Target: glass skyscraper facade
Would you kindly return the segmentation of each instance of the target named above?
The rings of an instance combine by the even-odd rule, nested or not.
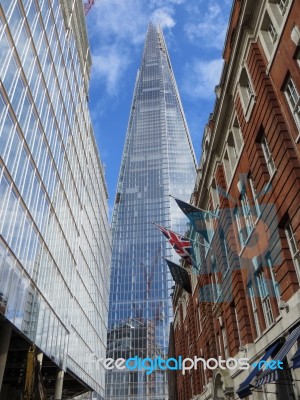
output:
[[[95,141],[88,108],[88,86],[91,63],[82,1],[52,0],[0,0],[0,236],[0,312],[12,326],[14,332],[21,332],[21,336],[37,346],[55,365],[79,379],[98,395],[99,400],[104,397],[104,369],[100,363],[95,369],[95,359],[105,357],[107,330],[109,271],[111,252],[111,236],[108,218],[107,192],[102,166]],[[20,383],[14,389],[21,388],[24,377],[20,372]]]
[[[173,283],[163,257],[177,260],[173,251],[159,231],[153,226],[152,221],[183,234],[187,228],[186,220],[170,194],[188,202],[194,186],[196,167],[194,153],[162,31],[159,27],[149,24],[141,67],[138,71],[118,183],[112,226],[113,232],[113,246],[110,295],[108,343],[107,356],[113,358],[148,357],[153,358],[167,355],[169,328],[172,317],[170,294]],[[106,399],[168,400],[166,372],[158,371],[146,376],[146,371],[114,370],[107,372],[106,383]]]

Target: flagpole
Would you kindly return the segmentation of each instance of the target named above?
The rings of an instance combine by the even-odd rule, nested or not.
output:
[[[211,247],[202,243],[201,243],[196,240],[192,239],[189,237],[185,235],[183,235],[179,233],[172,230],[173,234],[174,232],[175,234],[188,239],[192,242],[193,242],[202,246],[206,248],[210,249]],[[152,222],[152,224],[157,226],[158,228],[159,226],[160,225],[154,222]],[[167,229],[166,227],[165,229]]]
[[[169,196],[180,201],[182,201],[182,202],[187,204],[202,212],[208,213],[209,214],[216,218],[220,218],[218,216],[210,211],[202,209],[198,207],[191,204],[187,203],[184,201],[180,199],[178,199],[172,195],[170,193]]]

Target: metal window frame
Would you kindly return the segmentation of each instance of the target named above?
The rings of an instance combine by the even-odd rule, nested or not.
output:
[[[296,86],[291,76],[289,76],[284,89],[284,92],[291,111],[294,117],[296,123],[300,128],[300,96]],[[292,95],[295,94],[296,96]]]
[[[269,145],[269,144],[265,136],[263,136],[261,141],[261,145],[266,163],[269,173],[270,177],[275,173],[276,169],[274,161],[272,155]]]

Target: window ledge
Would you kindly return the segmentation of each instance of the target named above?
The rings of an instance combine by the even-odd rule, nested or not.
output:
[[[273,327],[277,325],[278,322],[282,317],[280,314],[265,330],[261,332],[259,336],[257,336],[257,337],[254,341],[255,345],[264,335],[265,337],[266,333],[273,329]]]
[[[228,267],[223,275],[223,280],[226,278],[229,273],[231,269],[230,266],[229,269]]]
[[[240,151],[236,160],[236,163],[234,169],[232,171],[231,177],[228,183],[226,178],[225,176],[225,180],[227,185],[227,194],[229,194],[230,189],[232,185],[234,178],[236,174],[237,168],[240,161],[241,157],[244,147],[245,144],[243,140],[242,145]]]
[[[239,253],[239,257],[241,257],[244,250],[247,244],[250,240],[252,235],[255,230],[256,223],[258,222],[259,218],[258,216],[256,220],[254,223],[254,227],[253,227],[251,232],[249,233],[247,237],[243,242],[243,244],[240,243],[241,249]],[[261,213],[260,214],[261,216]]]
[[[275,318],[276,323],[280,321],[282,318],[281,312],[276,319]],[[280,310],[279,311],[280,313]]]
[[[252,235],[255,230],[255,223],[254,226],[252,228],[251,233],[250,231],[244,243],[244,247],[247,245],[250,240]]]
[[[248,103],[244,111],[244,114],[246,122],[248,122],[252,114],[253,109],[256,102],[256,96],[253,94],[249,99]]]
[[[268,192],[272,183],[272,181],[277,172],[277,169],[275,168],[272,174],[273,175],[270,175],[269,181],[267,183],[264,190],[266,194]]]
[[[273,179],[277,172],[277,171],[276,167],[273,172],[265,186],[264,191],[263,197],[266,193],[267,193],[270,188]],[[262,215],[262,210],[260,209],[258,214],[254,222],[255,227],[256,226]],[[299,135],[299,141],[300,139],[300,133]]]
[[[254,222],[255,227],[256,226],[260,219],[262,214],[262,212],[260,209],[259,214],[257,214],[257,216]]]
[[[254,226],[252,230],[248,235],[246,239],[244,241],[242,245],[240,242],[241,249],[238,255],[241,257],[244,250],[244,249],[249,241],[262,215],[262,211],[261,209],[259,215],[257,215],[257,217],[254,222]],[[272,181],[275,175],[276,175],[277,170],[275,167],[275,169],[266,185],[264,190],[266,195],[272,183]]]

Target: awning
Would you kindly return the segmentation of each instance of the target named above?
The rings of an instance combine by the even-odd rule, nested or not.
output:
[[[191,284],[189,275],[186,269],[178,265],[167,259],[165,259],[166,263],[167,263],[172,276],[175,282],[181,286],[186,291],[191,294],[192,292]]]
[[[257,364],[256,366],[244,381],[240,385],[238,390],[237,391],[237,395],[238,395],[240,399],[242,399],[252,394],[251,388],[255,387],[251,383],[260,371],[259,366],[261,361],[266,361],[276,349],[278,347],[279,343],[280,342],[276,342],[268,349],[264,355]]]
[[[283,360],[287,355],[299,337],[300,335],[300,325],[292,331],[289,336],[287,340],[279,351],[273,358],[273,360],[278,361],[283,361]],[[262,372],[262,373],[258,378],[256,381],[255,386],[256,388],[259,387],[264,384],[268,383],[273,382],[278,379],[278,370],[273,370],[267,369]]]
[[[293,363],[292,368],[295,369],[300,367],[300,347],[295,354],[292,358],[293,359],[291,359]]]
[[[257,380],[255,386],[256,387],[263,386],[261,385],[267,384],[274,381],[278,379],[278,370],[270,370],[267,375],[262,374],[264,375],[262,376],[257,378]]]

